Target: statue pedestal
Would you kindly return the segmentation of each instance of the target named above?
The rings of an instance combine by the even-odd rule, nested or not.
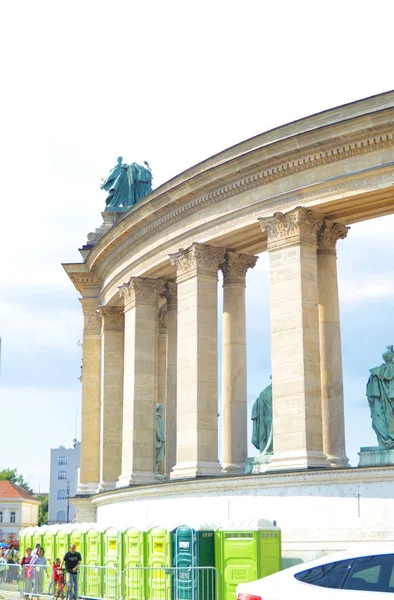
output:
[[[245,469],[245,475],[262,473],[266,471],[267,467],[270,462],[272,455],[262,455],[254,457],[248,457],[246,462]]]
[[[392,450],[382,448],[382,447],[377,446],[375,447],[360,447],[359,457],[360,457],[358,466],[360,467],[367,466],[394,465],[394,449]]]
[[[116,211],[102,211],[103,223],[99,228],[96,228],[94,232],[90,232],[87,236],[87,243],[79,250],[84,260],[85,260],[87,256],[92,248],[120,219],[127,211],[124,209],[120,209]]]

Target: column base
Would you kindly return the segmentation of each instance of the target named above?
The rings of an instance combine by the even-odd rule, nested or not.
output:
[[[136,471],[137,472],[122,474],[116,483],[115,487],[120,488],[129,487],[130,485],[147,484],[155,483],[156,479],[156,475],[153,471],[151,472],[144,471],[140,472]]]
[[[80,482],[77,487],[76,494],[77,496],[82,495],[80,496],[87,495],[92,495],[97,493],[97,489],[99,484],[99,482],[92,482],[82,483]]]
[[[204,477],[218,477],[222,476],[221,466],[220,466],[219,462],[197,461],[193,461],[191,462],[185,462],[175,465],[170,475],[170,480],[177,479]]]
[[[278,453],[272,455],[270,461],[267,465],[265,472],[282,470],[305,469],[324,469],[331,468],[326,456],[322,452],[314,451],[305,452],[295,451],[294,452]]]
[[[113,490],[116,488],[117,481],[101,481],[98,486],[96,491],[98,493]]]
[[[245,472],[245,462],[239,464],[231,463],[224,463],[222,464],[222,468],[221,470],[223,474],[230,475],[243,475]]]
[[[330,467],[337,468],[350,468],[349,459],[345,456],[339,456],[327,455],[327,460],[330,466]]]

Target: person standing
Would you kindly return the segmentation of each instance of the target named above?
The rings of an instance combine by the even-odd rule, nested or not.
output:
[[[32,551],[30,547],[27,547],[25,554],[22,559],[20,564],[22,568],[22,574],[23,588],[25,595],[31,594],[33,581],[34,569],[32,568],[28,569],[28,566],[32,560]]]
[[[72,544],[70,547],[70,551],[66,553],[63,559],[61,565],[62,569],[64,564],[67,572],[67,581],[69,593],[69,600],[78,600],[78,569],[82,561],[82,558],[80,553],[76,551],[76,545]]]
[[[46,559],[44,555],[45,553],[44,548],[40,547],[38,550],[37,555],[31,559],[29,565],[33,565],[34,571],[34,579],[32,595],[37,597],[43,594],[44,575],[46,571],[45,567],[47,563]]]

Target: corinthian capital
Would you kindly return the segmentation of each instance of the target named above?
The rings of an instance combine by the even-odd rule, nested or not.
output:
[[[350,228],[340,223],[331,221],[327,219],[324,219],[323,224],[318,234],[318,255],[336,255],[336,244],[338,240],[346,238],[348,232]]]
[[[119,287],[120,294],[124,297],[124,307],[126,311],[138,305],[142,305],[157,306],[159,293],[163,290],[164,281],[160,279],[156,279],[139,277],[131,277],[128,283],[126,283]]]
[[[239,254],[232,251],[226,251],[225,260],[220,266],[223,273],[223,285],[233,283],[245,285],[246,274],[248,269],[254,267],[257,261],[258,257],[253,255]]]
[[[216,276],[220,263],[224,260],[225,249],[197,243],[195,243],[187,249],[181,249],[176,253],[170,255],[171,263],[176,266],[177,274],[177,283],[185,280],[198,274]]]
[[[124,316],[123,307],[104,306],[106,307],[99,307],[98,311],[102,318],[102,325],[104,330],[111,331],[122,331],[124,326]]]
[[[263,232],[266,232],[268,236],[268,250],[270,250],[295,244],[304,243],[317,246],[317,234],[322,226],[323,220],[323,216],[311,210],[301,207],[297,207],[287,213],[276,212],[273,217],[261,218],[259,220]]]
[[[99,303],[99,298],[89,298],[80,298],[81,303],[84,317],[84,332],[90,334],[99,334],[101,331],[101,315],[97,311]]]

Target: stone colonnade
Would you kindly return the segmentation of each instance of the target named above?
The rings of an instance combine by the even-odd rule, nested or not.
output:
[[[245,285],[247,271],[256,264],[256,256],[237,253],[229,249],[196,243],[169,256],[176,272],[176,281],[134,276],[119,288],[124,307],[100,307],[97,298],[82,298],[84,318],[81,474],[78,493],[82,494],[155,481],[156,405],[159,401],[164,407],[166,444],[161,474],[173,479],[243,473],[247,454],[247,399]],[[272,217],[260,219],[262,231],[267,234],[269,255],[274,451],[268,470],[348,466],[344,437],[343,395],[336,259],[336,241],[346,236],[348,228],[300,206],[286,214],[277,213]],[[218,456],[218,398],[217,277],[219,268],[223,273],[222,405],[222,465]]]

